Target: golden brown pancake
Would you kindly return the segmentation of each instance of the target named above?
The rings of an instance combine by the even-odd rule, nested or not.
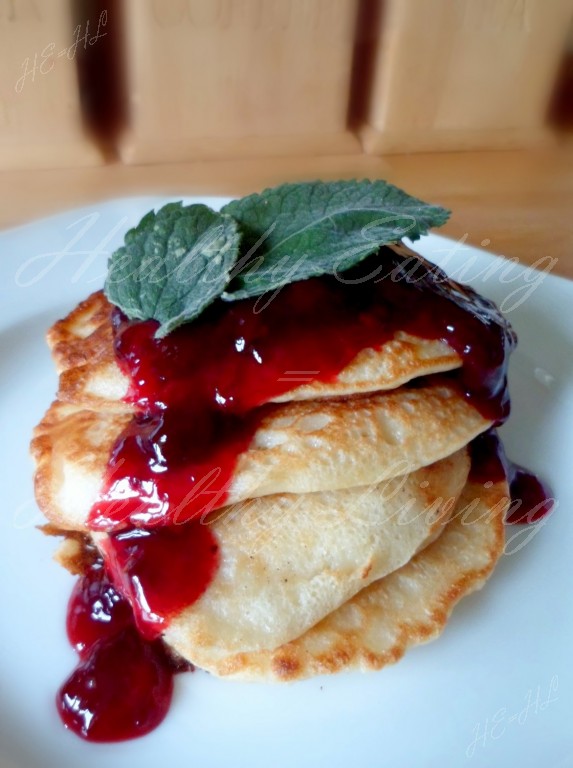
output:
[[[490,425],[465,399],[454,385],[447,381],[433,380],[426,385],[342,400],[308,401],[280,404],[264,417],[248,450],[239,456],[226,502],[230,504],[273,494],[300,494],[370,485],[415,471],[457,451]],[[55,401],[36,430],[31,447],[37,466],[35,480],[37,501],[49,521],[64,529],[83,530],[87,528],[88,515],[102,485],[109,455],[116,439],[131,418],[127,413],[84,410],[74,405]]]
[[[454,606],[461,598],[482,587],[502,553],[504,544],[503,520],[508,504],[508,488],[506,482],[497,482],[488,488],[469,481],[450,520],[439,537],[399,569],[365,588],[298,638],[273,650],[248,653],[224,654],[218,645],[211,646],[198,643],[183,621],[176,621],[168,628],[164,640],[180,654],[195,664],[217,675],[239,680],[288,681],[350,669],[377,670],[400,659],[409,647],[434,639],[442,632]]]
[[[217,540],[221,558],[218,570],[202,597],[171,620],[172,626],[184,631],[189,643],[198,648],[208,647],[212,654],[230,655],[237,652],[274,648],[300,635],[367,585],[405,564],[418,551],[438,536],[453,510],[466,482],[470,462],[465,448],[452,456],[416,472],[371,486],[317,493],[267,496],[222,509],[208,521]],[[98,543],[105,537],[94,537]]]
[[[331,382],[300,383],[266,411],[248,447],[238,458],[224,507],[206,518],[220,544],[221,564],[205,595],[171,620],[164,638],[175,651],[215,674],[243,679],[291,680],[346,668],[378,668],[399,658],[408,646],[439,634],[456,600],[484,583],[503,547],[502,517],[508,488],[502,483],[487,489],[467,482],[469,467],[467,444],[492,424],[469,404],[453,380],[438,374],[460,367],[460,357],[443,342],[425,340],[400,333],[377,350],[365,349]],[[49,331],[48,338],[60,376],[58,396],[35,431],[31,449],[36,462],[36,493],[39,506],[53,525],[72,532],[87,531],[89,512],[101,491],[112,446],[132,418],[133,407],[123,402],[129,384],[114,360],[109,304],[101,292],[95,293]],[[94,541],[101,543],[106,534],[94,534]],[[468,515],[460,515],[473,499]],[[62,563],[72,556],[62,551]]]

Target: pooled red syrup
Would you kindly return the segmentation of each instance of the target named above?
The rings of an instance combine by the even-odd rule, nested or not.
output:
[[[502,442],[494,428],[476,437],[471,444],[472,466],[470,476],[472,480],[479,483],[494,482],[507,479],[510,491],[510,504],[505,523],[514,524],[534,523],[551,513],[554,505],[554,498],[549,487],[533,473],[507,459]]]
[[[550,487],[533,473],[526,469],[512,462],[508,462],[508,481],[510,485],[511,506],[505,521],[511,524],[519,524],[534,523],[550,514],[554,506],[554,499]]]
[[[184,669],[170,658],[160,640],[151,641],[144,639],[136,627],[130,604],[117,591],[108,577],[101,560],[97,560],[77,582],[68,606],[67,629],[70,641],[80,655],[80,663],[59,690],[57,696],[58,711],[65,725],[86,740],[100,742],[119,741],[144,735],[159,725],[168,711],[173,691],[173,674]]]

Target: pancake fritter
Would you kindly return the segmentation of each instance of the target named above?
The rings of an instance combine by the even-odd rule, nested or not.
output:
[[[465,399],[453,383],[443,380],[433,380],[422,386],[342,400],[307,401],[279,404],[263,418],[248,450],[239,456],[227,497],[226,504],[278,493],[301,494],[375,484],[411,472],[440,460],[460,449],[490,425]],[[86,530],[91,508],[101,489],[109,455],[116,439],[131,418],[130,414],[111,411],[93,411],[56,401],[36,429],[31,449],[36,462],[36,495],[40,507],[50,522],[64,529]]]
[[[238,652],[272,648],[296,638],[367,585],[404,565],[418,551],[438,536],[453,510],[466,482],[470,464],[467,450],[463,449],[450,457],[405,476],[392,479],[375,485],[328,492],[265,496],[220,510],[204,523],[212,528],[221,554],[220,566],[202,597],[169,619],[173,631],[184,633],[190,645],[209,649],[210,654],[223,656]],[[105,548],[105,538],[95,534],[94,539]],[[117,567],[112,555],[112,568]]]
[[[425,340],[399,331],[378,349],[363,349],[333,381],[302,383],[267,406],[248,449],[239,455],[223,508],[210,513],[203,522],[211,525],[222,555],[219,569],[203,597],[171,618],[163,639],[175,650],[193,663],[219,675],[242,679],[290,680],[347,668],[376,669],[399,658],[408,646],[439,634],[456,600],[484,583],[503,547],[502,517],[507,503],[507,485],[499,482],[489,489],[467,482],[469,467],[467,444],[492,424],[470,404],[453,379],[442,374],[460,367],[460,356],[440,340]],[[90,512],[103,487],[108,459],[116,440],[132,419],[135,408],[125,401],[129,386],[114,357],[110,303],[98,291],[50,329],[48,339],[60,377],[58,397],[36,429],[31,449],[36,462],[36,493],[41,510],[59,530],[74,532],[59,558],[66,564],[78,547],[77,532],[87,532]],[[91,540],[104,549],[106,533],[97,533]]]
[[[434,639],[442,632],[455,605],[461,598],[482,587],[492,572],[504,548],[504,517],[509,503],[507,482],[501,481],[488,488],[468,481],[450,521],[437,539],[398,570],[368,586],[297,639],[275,649],[250,653],[222,654],[218,647],[201,646],[191,641],[182,623],[176,621],[166,631],[165,640],[179,653],[197,665],[217,675],[239,680],[262,681],[290,681],[352,669],[378,670],[399,660],[410,647]]]

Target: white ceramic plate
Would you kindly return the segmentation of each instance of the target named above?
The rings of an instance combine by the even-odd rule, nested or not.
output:
[[[402,662],[379,673],[338,675],[285,686],[223,682],[202,672],[178,677],[174,706],[162,726],[144,739],[112,745],[88,745],[63,729],[53,706],[54,693],[77,661],[64,636],[64,615],[73,579],[50,560],[56,544],[34,529],[41,520],[33,499],[32,466],[28,456],[29,435],[55,393],[56,377],[43,338],[47,327],[103,282],[107,255],[118,245],[127,227],[164,199],[142,198],[116,201],[70,212],[0,234],[0,421],[3,506],[0,515],[0,768],[144,768],[329,766],[481,766],[558,767],[573,765],[571,750],[573,739],[573,584],[571,558],[573,542],[573,282],[532,271],[437,236],[424,237],[415,247],[504,306],[521,339],[510,368],[513,414],[503,433],[510,457],[538,471],[553,487],[560,505],[546,524],[534,529],[510,529],[510,550],[483,591],[462,601],[440,640],[410,651]],[[221,199],[203,201],[220,206]]]

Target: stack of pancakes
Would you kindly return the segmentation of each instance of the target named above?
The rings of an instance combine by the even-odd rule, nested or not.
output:
[[[462,366],[460,357],[444,343],[399,333],[379,349],[365,349],[331,382],[310,381],[289,391],[261,422],[248,450],[239,456],[225,507],[206,518],[220,546],[220,566],[201,598],[170,619],[163,641],[192,663],[215,674],[240,679],[291,680],[347,668],[377,669],[400,658],[410,645],[434,638],[442,629],[456,601],[483,585],[503,549],[503,521],[508,493],[506,482],[482,483],[472,481],[469,442],[492,425],[465,399],[446,372]],[[114,360],[110,305],[101,293],[95,293],[49,330],[48,339],[60,377],[58,396],[37,428],[31,447],[36,463],[36,496],[53,529],[69,534],[59,556],[63,564],[72,562],[79,531],[101,548],[105,534],[90,534],[87,525],[90,510],[99,495],[112,446],[134,413],[124,400],[129,384]]]

